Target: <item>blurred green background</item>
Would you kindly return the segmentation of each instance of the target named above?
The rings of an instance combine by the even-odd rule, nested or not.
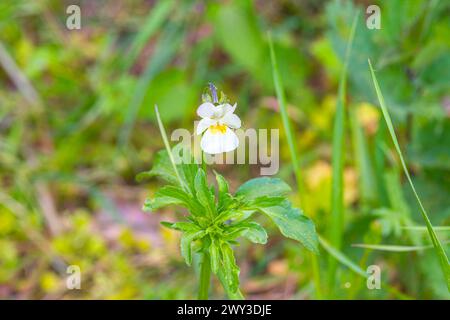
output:
[[[338,82],[353,15],[361,10],[349,67],[345,163],[345,231],[342,253],[364,270],[373,263],[381,267],[383,281],[391,287],[369,291],[364,278],[340,264],[335,283],[327,283],[323,275],[325,298],[341,299],[450,298],[434,252],[427,247],[430,242],[412,193],[404,179],[381,116],[366,60],[372,60],[414,181],[435,226],[445,227],[437,232],[447,249],[450,209],[450,2],[429,0],[349,1],[286,0],[274,1],[153,1],[149,0],[107,1],[1,0],[0,11],[0,298],[13,299],[47,298],[152,299],[195,298],[196,277],[179,256],[178,233],[161,228],[160,220],[174,220],[183,213],[176,209],[145,215],[141,210],[144,199],[158,188],[158,180],[138,185],[134,175],[149,168],[156,151],[163,147],[152,106],[157,103],[168,131],[181,127],[192,130],[202,92],[210,80],[235,103],[244,128],[282,128],[273,85],[267,35],[271,32],[287,96],[288,111],[295,129],[305,186],[303,211],[314,220],[319,233],[324,234],[330,222],[331,157],[332,131]],[[296,243],[282,238],[277,232],[270,232],[268,246],[243,244],[236,249],[243,294],[248,298],[289,299],[314,299],[310,255]],[[231,181],[232,188],[259,174],[259,165],[223,165],[214,167]],[[279,176],[295,185],[287,144],[281,129]],[[82,279],[81,290],[66,290],[67,265],[80,265]],[[381,30],[367,29],[365,9],[372,3],[381,7]],[[73,3],[81,6],[81,30],[66,29],[67,7]],[[356,247],[352,244],[395,245],[384,251]],[[328,259],[326,251],[319,256],[319,270],[326,270]],[[212,298],[225,297],[218,284],[214,286]],[[294,193],[291,200],[299,204]]]

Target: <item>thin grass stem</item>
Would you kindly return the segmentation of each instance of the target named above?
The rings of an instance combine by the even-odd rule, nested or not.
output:
[[[282,79],[279,73],[277,61],[272,41],[270,34],[268,34],[272,67],[273,79],[283,125],[290,153],[291,161],[296,180],[298,196],[299,198],[300,204],[303,204],[303,183],[298,156],[298,150],[292,130],[287,110],[287,106]],[[323,298],[319,263],[318,257],[313,253],[308,253],[311,260],[312,269],[315,286],[316,298],[321,299]]]
[[[180,185],[182,188],[187,190],[185,185],[180,175],[176,164],[174,160],[172,152],[167,136],[166,132],[159,113],[158,107],[159,106],[155,105],[155,113],[157,118],[157,122],[160,130],[161,136],[170,160],[175,173],[178,181],[179,181]]]
[[[433,228],[432,224],[426,211],[418,194],[411,178],[405,161],[400,148],[395,132],[394,127],[387,108],[373,68],[370,59],[368,59],[369,67],[373,82],[380,106],[388,129],[405,175],[412,190],[418,204],[432,242],[440,262],[441,268],[446,281],[447,287],[450,293],[450,268],[448,259],[444,249]]]
[[[343,178],[345,155],[345,128],[346,124],[345,117],[345,103],[347,80],[347,71],[357,23],[359,12],[355,16],[352,23],[350,34],[346,49],[344,65],[340,77],[338,92],[338,97],[334,122],[332,153],[332,184],[331,207],[331,215],[328,227],[328,234],[330,241],[335,248],[340,249],[342,244],[344,217],[344,189]],[[332,294],[335,284],[337,266],[337,262],[334,258],[330,256],[328,261],[327,280],[328,278],[329,292]]]

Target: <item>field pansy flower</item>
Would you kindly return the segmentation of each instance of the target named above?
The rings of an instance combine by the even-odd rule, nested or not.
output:
[[[197,114],[202,118],[198,124],[196,133],[199,135],[203,134],[200,146],[203,151],[209,154],[215,154],[232,151],[238,147],[239,143],[238,137],[233,130],[241,127],[241,120],[234,112],[236,108],[236,103],[232,106],[228,103],[219,104],[217,106],[210,102],[204,102],[197,110]]]

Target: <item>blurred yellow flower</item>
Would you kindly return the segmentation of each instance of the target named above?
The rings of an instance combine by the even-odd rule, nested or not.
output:
[[[380,116],[379,110],[373,105],[369,103],[365,102],[358,104],[357,113],[357,117],[359,121],[368,133],[373,134],[377,131],[378,124]]]

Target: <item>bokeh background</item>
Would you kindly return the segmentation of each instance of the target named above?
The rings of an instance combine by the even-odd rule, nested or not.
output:
[[[152,106],[157,102],[167,129],[184,128],[192,130],[202,92],[210,80],[231,98],[246,128],[282,128],[272,77],[267,32],[271,32],[288,101],[288,110],[297,140],[305,186],[303,211],[314,220],[319,234],[326,234],[330,219],[331,162],[332,130],[338,83],[353,15],[361,10],[349,67],[344,183],[345,212],[343,254],[364,270],[372,263],[380,266],[384,283],[381,290],[367,290],[365,279],[339,263],[335,284],[329,284],[323,275],[325,298],[349,299],[450,298],[427,234],[413,195],[403,176],[380,113],[366,60],[371,57],[414,181],[440,237],[447,249],[450,199],[450,3],[446,1],[393,0],[385,1],[256,1],[240,0],[199,1],[147,0],[109,1],[1,0],[0,11],[0,299],[50,298],[55,299],[170,299],[195,298],[197,275],[183,263],[179,250],[179,234],[163,228],[158,222],[178,218],[184,213],[176,208],[145,215],[141,209],[145,197],[151,195],[160,183],[156,180],[137,184],[134,175],[150,168],[155,152],[163,147]],[[244,242],[236,249],[243,294],[248,298],[295,299],[315,299],[310,256],[298,243],[283,238],[271,225],[260,219],[270,232],[268,246],[252,245]],[[236,186],[259,173],[259,165],[224,165],[214,167]],[[281,131],[279,176],[296,186],[285,137]],[[377,3],[381,9],[381,30],[370,30],[365,26],[366,7]],[[80,265],[82,276],[81,290],[66,290],[67,265]],[[73,3],[81,6],[81,30],[66,29],[66,8]],[[353,244],[391,245],[383,251],[357,247]],[[322,250],[318,265],[325,273],[328,254]],[[225,297],[215,279],[212,298]],[[294,192],[290,200],[299,204]]]

